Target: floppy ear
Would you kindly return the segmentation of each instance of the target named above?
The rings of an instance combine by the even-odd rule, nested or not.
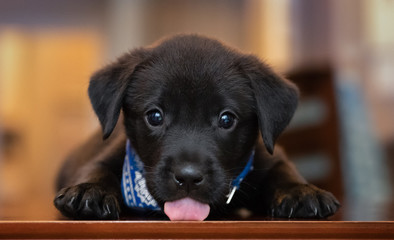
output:
[[[254,56],[247,56],[243,61],[244,70],[249,77],[250,78],[252,90],[254,94],[256,106],[256,110],[259,122],[260,129],[265,146],[269,153],[273,153],[275,141],[289,123],[296,109],[298,101],[298,88],[292,83],[273,72],[270,68]]]
[[[94,73],[90,80],[88,91],[89,97],[94,110],[100,121],[103,131],[103,138],[105,139],[109,137],[115,127],[119,117],[124,97],[128,83],[137,65],[143,61],[147,55],[147,51],[144,49],[137,49],[122,56],[115,62]]]

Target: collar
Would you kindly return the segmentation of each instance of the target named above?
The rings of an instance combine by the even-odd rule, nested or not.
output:
[[[144,165],[139,156],[135,152],[131,145],[130,141],[127,139],[126,146],[126,153],[123,166],[123,170],[121,182],[121,189],[124,201],[127,206],[131,208],[137,208],[149,210],[162,210],[148,190],[146,183]],[[242,182],[247,175],[253,168],[254,151],[253,151],[245,167],[241,173],[231,182],[230,187],[230,192],[227,196],[228,198],[226,203],[229,204],[235,193],[239,189]]]
[[[229,204],[231,201],[236,191],[239,189],[242,182],[249,172],[253,170],[253,165],[255,152],[253,151],[245,167],[241,173],[231,182],[230,187],[230,191],[228,195],[226,196],[227,198],[226,204]]]

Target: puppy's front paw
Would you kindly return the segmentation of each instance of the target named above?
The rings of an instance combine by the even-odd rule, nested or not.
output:
[[[271,211],[272,217],[289,218],[324,218],[333,215],[337,210],[340,206],[340,204],[336,198],[331,193],[324,190],[318,188],[313,185],[307,184],[301,184],[289,188],[283,189],[277,189],[275,193],[274,199],[271,207]]]
[[[98,184],[92,183],[84,183],[78,185],[61,189],[54,200],[55,207],[62,212],[62,214],[70,218],[77,219],[98,219],[115,220],[119,218],[120,207],[117,198],[114,193],[109,193]]]

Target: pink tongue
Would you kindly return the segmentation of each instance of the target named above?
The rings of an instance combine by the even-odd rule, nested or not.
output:
[[[186,198],[178,200],[171,202],[166,202],[164,206],[164,211],[171,221],[203,221],[208,215],[210,211],[209,205],[197,201],[190,198]]]

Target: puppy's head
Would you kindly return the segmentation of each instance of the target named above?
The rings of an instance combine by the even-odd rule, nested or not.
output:
[[[212,206],[225,201],[231,181],[242,171],[252,151],[260,130],[267,151],[272,153],[276,139],[289,122],[296,108],[298,95],[295,86],[273,72],[270,68],[253,56],[239,53],[214,40],[194,35],[182,35],[164,41],[155,47],[138,49],[128,53],[121,57],[114,63],[97,72],[91,79],[89,90],[90,99],[103,128],[104,138],[110,135],[116,124],[121,110],[124,112],[127,135],[145,165],[147,184],[152,195],[161,204],[187,198]]]

